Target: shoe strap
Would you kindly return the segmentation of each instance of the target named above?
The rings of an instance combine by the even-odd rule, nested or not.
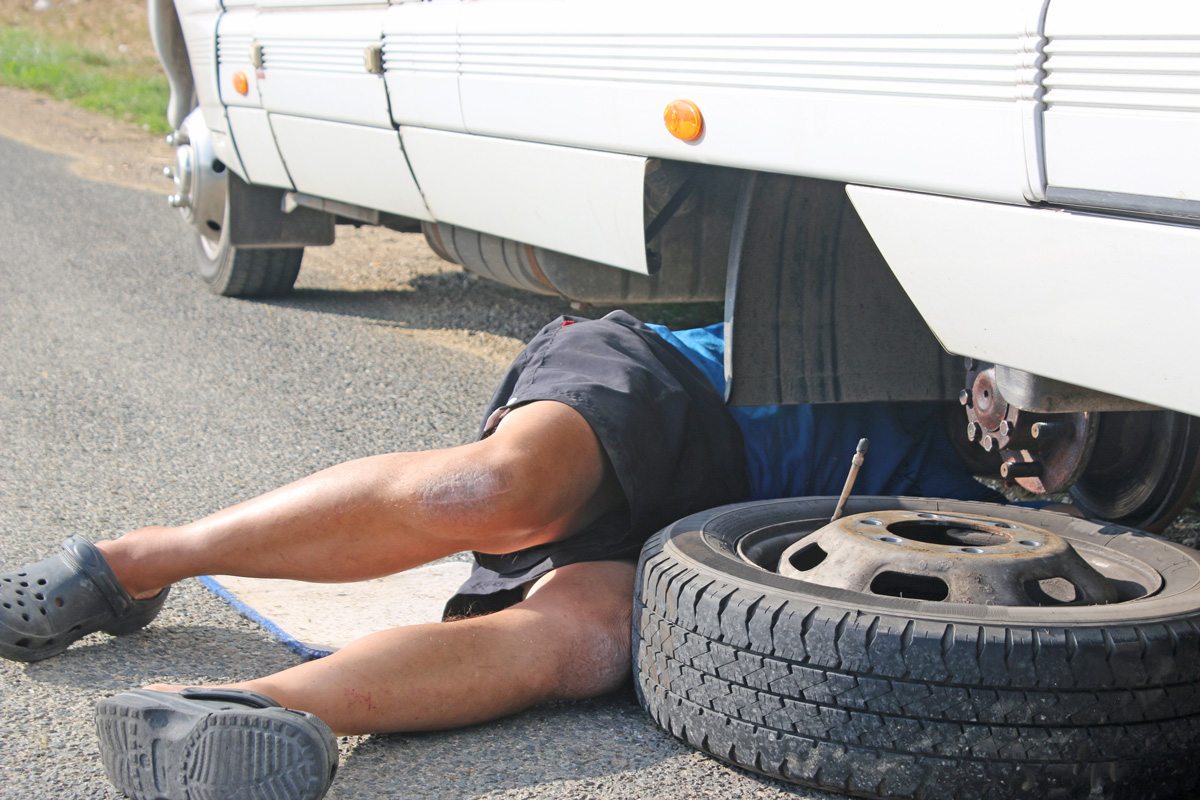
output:
[[[256,708],[265,708],[280,707],[280,704],[265,695],[248,690],[231,688],[188,687],[180,690],[179,694],[183,697],[194,700],[203,700],[231,702]]]
[[[99,550],[93,543],[81,536],[72,536],[63,543],[63,550],[69,563],[88,577],[101,593],[118,619],[125,617],[134,609],[136,602],[122,586]]]

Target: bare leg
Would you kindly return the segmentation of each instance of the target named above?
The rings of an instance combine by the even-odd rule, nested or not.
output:
[[[264,678],[231,685],[267,695],[284,706],[315,713],[339,735],[446,729],[495,719],[549,700],[595,696],[617,689],[629,674],[634,564],[610,561],[567,565],[538,581],[524,602],[486,617],[392,629],[364,637],[332,655]],[[157,685],[148,688],[170,691],[180,687]]]
[[[136,597],[145,597],[180,579],[205,573],[337,582],[367,579],[393,573],[460,551],[509,552],[565,537],[621,502],[621,493],[600,444],[584,418],[567,405],[547,401],[528,404],[510,412],[491,437],[465,446],[429,452],[382,455],[338,465],[277,490],[178,528],[144,528],[116,540],[97,544],[120,581]]]
[[[535,402],[512,411],[489,438],[462,447],[424,453],[384,455],[343,464],[191,524],[175,528],[147,528],[99,545],[120,581],[134,594],[143,597],[180,578],[209,573],[335,581],[366,579],[403,570],[467,548],[500,554],[566,537],[623,501],[619,486],[594,433],[581,414],[558,402]],[[259,691],[287,707],[313,712],[340,734],[441,729],[493,719],[550,699],[585,697],[609,691],[624,681],[629,669],[629,632],[634,567],[627,562],[599,562],[566,566],[539,580],[522,603],[488,617],[388,630],[361,639],[329,657],[235,686]]]

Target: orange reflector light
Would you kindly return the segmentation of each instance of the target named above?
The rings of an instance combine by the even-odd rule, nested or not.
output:
[[[241,71],[236,71],[232,77],[232,81],[235,91],[241,95],[247,95],[249,88],[248,80],[246,74]]]
[[[703,119],[699,108],[689,100],[675,100],[666,107],[664,114],[664,121],[669,132],[675,137],[684,141],[692,141],[698,138],[703,131]]]

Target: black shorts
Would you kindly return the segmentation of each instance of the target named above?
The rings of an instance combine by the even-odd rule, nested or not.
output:
[[[612,464],[627,503],[564,540],[501,555],[475,553],[475,570],[447,607],[447,616],[465,616],[516,602],[521,586],[558,567],[577,562],[636,559],[645,540],[659,529],[691,513],[748,498],[750,489],[741,431],[711,383],[683,354],[627,313],[616,311],[597,321],[563,316],[541,329],[509,368],[487,409],[479,437],[487,436],[499,410],[541,400],[561,401],[578,411],[590,424]]]

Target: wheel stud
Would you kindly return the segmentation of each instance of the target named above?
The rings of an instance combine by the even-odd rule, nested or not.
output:
[[[1039,422],[1032,425],[1032,434],[1033,438],[1043,441],[1061,439],[1069,439],[1074,437],[1075,429],[1072,424],[1064,422]]]
[[[1026,449],[1034,444],[1029,428],[1022,428],[1019,422],[1007,419],[1000,422],[999,433],[1003,441],[1003,447],[1007,449]]]
[[[1028,462],[1011,461],[1003,463],[1000,468],[1001,476],[1006,479],[1036,478],[1041,476],[1043,468],[1042,463],[1037,461]]]

